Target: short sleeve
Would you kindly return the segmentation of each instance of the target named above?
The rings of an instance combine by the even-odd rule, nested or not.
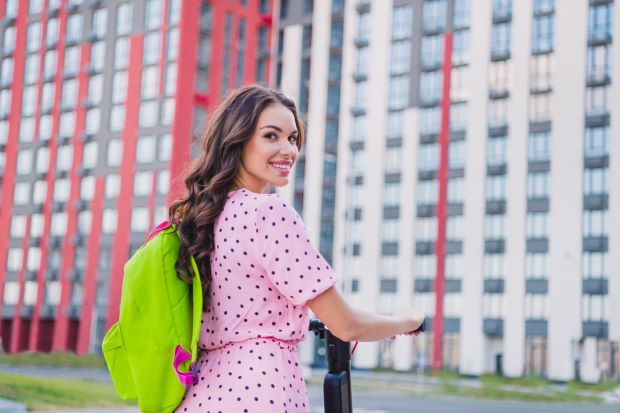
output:
[[[339,279],[331,267],[311,242],[301,219],[293,207],[276,195],[268,195],[261,203],[257,212],[258,261],[264,269],[266,274],[278,290],[295,305],[302,306],[334,285]]]

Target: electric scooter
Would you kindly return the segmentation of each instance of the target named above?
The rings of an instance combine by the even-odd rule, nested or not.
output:
[[[352,406],[351,385],[351,356],[350,343],[340,340],[330,332],[320,320],[316,319],[310,320],[309,331],[313,332],[321,339],[326,340],[325,344],[326,355],[328,363],[328,371],[325,376],[323,388],[324,396],[324,409],[325,413],[353,413]],[[419,332],[425,331],[426,324],[425,320],[420,327],[414,331]]]

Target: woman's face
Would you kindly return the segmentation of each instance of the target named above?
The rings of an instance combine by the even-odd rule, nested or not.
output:
[[[291,169],[298,156],[297,140],[298,132],[293,113],[286,107],[281,104],[273,104],[266,107],[259,116],[257,126],[251,137],[243,146],[240,169],[238,175],[240,183],[245,185],[250,191],[260,193],[264,192],[269,184],[280,186],[288,185]]]

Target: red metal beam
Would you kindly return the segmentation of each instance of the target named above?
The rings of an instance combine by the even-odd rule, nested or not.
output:
[[[5,273],[9,243],[9,231],[11,222],[13,202],[13,193],[15,177],[19,134],[19,128],[21,112],[25,57],[27,12],[27,4],[22,2],[18,10],[16,21],[16,43],[14,52],[13,79],[11,90],[11,105],[9,115],[9,122],[8,135],[5,150],[6,156],[2,186],[2,207],[0,207],[0,300],[4,295]],[[16,316],[13,320],[12,332],[16,330],[16,325],[20,323],[19,314],[17,309],[21,300],[21,296],[16,305]],[[12,341],[10,348],[16,348],[12,345],[20,339],[11,333]],[[24,291],[21,287],[19,292],[22,297]]]
[[[179,53],[177,59],[177,76],[175,96],[175,109],[174,118],[171,129],[172,139],[172,152],[168,166],[171,181],[170,190],[167,197],[167,206],[175,199],[181,196],[183,192],[182,172],[190,158],[192,139],[193,117],[194,81],[196,76],[197,58],[196,54],[200,11],[200,1],[183,1],[181,8],[179,44],[184,46],[179,48]],[[220,48],[214,38],[213,44],[214,55]],[[216,22],[215,18],[213,32],[217,34]],[[216,71],[215,62],[212,66]],[[216,3],[211,6],[216,8]]]
[[[130,242],[130,228],[132,208],[136,149],[141,91],[142,53],[144,38],[143,33],[130,37],[130,54],[128,72],[128,89],[125,107],[125,122],[122,134],[123,144],[123,158],[119,169],[120,181],[120,191],[116,207],[118,216],[117,223],[117,230],[114,238],[112,258],[112,265],[109,280],[109,295],[106,322],[106,330],[118,320],[119,313],[121,289],[123,278],[123,269],[128,257]]]
[[[435,313],[433,319],[433,347],[432,366],[433,370],[441,369],[442,361],[443,315],[445,268],[446,222],[447,203],[448,159],[450,121],[450,87],[452,43],[452,33],[447,31],[444,35],[444,58],[442,67],[443,77],[443,87],[441,105],[441,126],[439,138],[440,150],[440,160],[438,172],[439,197],[436,210],[437,214],[436,265],[437,271],[435,281]]]
[[[166,65],[167,61],[166,57],[168,36],[167,35],[169,27],[169,16],[170,0],[163,0],[163,9],[162,20],[160,30],[160,34],[161,38],[160,45],[159,78],[158,92],[159,96],[163,96],[165,82],[164,84],[166,69]]]
[[[83,143],[81,136],[85,129],[86,109],[83,103],[88,94],[89,75],[85,72],[90,59],[90,43],[85,43],[80,46],[80,57],[79,70],[77,78],[78,85],[77,100],[75,104],[76,124],[72,140],[73,152],[72,166],[69,172],[69,178],[71,182],[70,196],[66,206],[67,220],[67,230],[64,238],[61,270],[59,280],[60,278],[61,291],[60,302],[56,312],[56,321],[54,337],[52,348],[56,350],[71,350],[68,345],[69,329],[69,320],[67,312],[71,305],[70,301],[72,293],[72,281],[69,277],[69,271],[74,268],[75,244],[72,239],[77,233],[77,211],[74,204],[80,199],[80,177],[77,170],[82,165],[83,149]]]
[[[86,354],[89,350],[93,316],[93,311],[96,299],[97,277],[98,269],[100,236],[102,224],[100,217],[102,217],[104,196],[104,186],[105,182],[103,176],[97,176],[95,182],[95,192],[93,200],[91,204],[91,210],[93,218],[91,230],[88,240],[87,251],[88,260],[84,280],[84,290],[82,312],[78,334],[78,341],[76,351],[79,354]]]

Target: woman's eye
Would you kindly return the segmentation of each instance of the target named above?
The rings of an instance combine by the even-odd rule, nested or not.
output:
[[[290,138],[289,136],[289,141],[292,142],[297,142],[297,137],[295,136],[291,136]]]
[[[265,135],[266,138],[273,139],[277,139],[277,136],[273,133],[269,133]]]

